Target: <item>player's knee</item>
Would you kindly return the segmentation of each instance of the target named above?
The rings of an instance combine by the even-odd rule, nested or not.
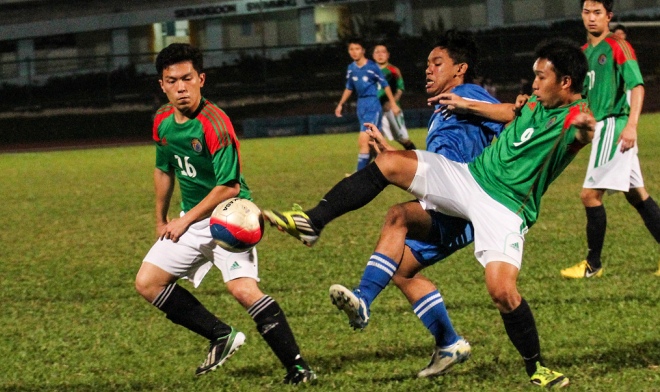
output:
[[[634,206],[645,200],[649,197],[648,193],[646,192],[645,188],[631,188],[628,192],[624,193],[626,199],[629,203],[630,204]]]
[[[400,205],[396,205],[389,208],[386,215],[385,220],[385,227],[406,227],[407,216],[406,215],[406,211],[404,207]]]
[[[601,194],[598,190],[583,188],[580,194],[581,200],[584,206],[589,207],[597,206],[601,204]]]
[[[150,277],[143,274],[138,274],[136,277],[134,288],[144,298],[148,301],[153,301],[158,294],[162,291],[162,287],[156,284]]]
[[[242,305],[247,308],[259,299],[264,295],[257,286],[256,281],[246,278],[238,278],[240,279],[233,280],[227,283],[227,288],[230,294]]]
[[[489,287],[488,290],[492,300],[500,312],[508,313],[514,310],[520,304],[521,298],[516,288],[503,285],[504,286],[493,287]]]

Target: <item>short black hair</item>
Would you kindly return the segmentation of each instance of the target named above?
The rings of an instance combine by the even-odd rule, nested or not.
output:
[[[200,50],[188,44],[182,43],[173,43],[161,50],[156,59],[155,64],[158,75],[161,77],[163,70],[171,65],[186,61],[190,61],[194,69],[201,74],[203,71],[203,56]]]
[[[359,37],[350,37],[347,42],[347,46],[348,46],[352,44],[356,44],[360,45],[363,49],[366,49],[363,39]]]
[[[542,42],[536,49],[536,58],[546,59],[551,62],[557,75],[558,79],[565,76],[570,77],[572,82],[571,87],[571,91],[575,93],[581,93],[583,89],[583,85],[589,66],[586,58],[583,52],[579,46],[571,40],[558,38]]]
[[[439,47],[444,48],[455,63],[466,63],[468,66],[465,76],[466,81],[471,82],[476,75],[478,56],[478,47],[473,34],[466,31],[460,31],[452,29],[447,31],[439,37],[433,48]]]
[[[600,3],[602,3],[607,13],[608,12],[613,12],[613,6],[614,0],[581,0],[580,4],[581,10],[586,1],[592,1]]]
[[[627,28],[622,24],[618,24],[612,29],[612,33],[618,30],[624,31],[622,32],[627,33]]]

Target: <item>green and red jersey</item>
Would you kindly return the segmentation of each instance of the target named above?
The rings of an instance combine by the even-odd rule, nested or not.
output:
[[[392,91],[393,96],[397,91],[405,91],[405,87],[403,78],[401,73],[398,67],[389,64],[384,67],[380,68]],[[385,92],[384,88],[379,88],[378,93],[378,97],[382,103],[388,102],[389,100]]]
[[[239,143],[231,122],[227,115],[216,105],[202,98],[196,116],[182,124],[176,123],[174,114],[175,108],[170,104],[163,105],[156,113],[153,126],[153,138],[156,143],[156,168],[165,172],[174,171],[180,187],[182,199],[181,205],[182,211],[189,211],[208,195],[215,186],[224,185],[237,182],[241,185],[238,197],[251,199],[251,193],[242,175]]]
[[[529,228],[537,221],[542,196],[552,181],[557,178],[584,145],[576,139],[576,128],[570,125],[574,118],[581,113],[590,113],[586,100],[580,99],[568,105],[551,109],[544,108],[537,100],[537,96],[532,96],[516,118],[503,130],[496,142],[486,148],[482,154],[469,164],[469,168],[475,180],[491,197],[520,216]]]
[[[634,50],[627,41],[617,38],[611,33],[594,47],[587,43],[582,48],[589,65],[589,70],[585,79],[584,91],[590,107],[597,121],[612,116],[627,116],[630,111],[628,92],[636,86],[643,84],[643,80]]]

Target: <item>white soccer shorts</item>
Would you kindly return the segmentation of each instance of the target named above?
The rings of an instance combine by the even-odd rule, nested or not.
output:
[[[475,234],[475,257],[483,266],[492,261],[503,261],[521,268],[524,240],[524,235],[528,229],[524,226],[522,218],[488,195],[473,178],[466,164],[452,161],[441,155],[425,151],[415,150],[418,160],[418,165],[415,177],[408,190],[419,199],[426,210],[434,210],[469,220],[473,223]]]
[[[620,144],[615,144],[627,122],[627,117],[621,118],[609,117],[597,123],[592,144],[589,162],[583,188],[594,189],[603,189],[611,191],[620,191],[627,192],[632,188],[639,188],[644,186],[638,155],[638,149],[637,145],[623,154],[620,150]]]
[[[192,224],[176,243],[168,239],[157,240],[145,257],[143,261],[153,264],[176,277],[191,280],[194,286],[197,287],[214,264],[221,271],[224,282],[243,277],[251,278],[259,282],[258,273],[258,259],[255,247],[249,252],[237,253],[229,252],[216,245],[212,238],[209,226],[210,218]]]
[[[390,110],[384,112],[381,125],[381,131],[384,136],[390,141],[394,140],[398,141],[407,140],[409,139],[409,134],[404,122],[403,111],[397,116]]]

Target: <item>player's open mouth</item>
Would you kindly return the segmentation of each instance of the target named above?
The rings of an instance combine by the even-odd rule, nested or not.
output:
[[[425,88],[428,89],[432,87],[434,82],[430,80],[427,80],[426,83]]]

